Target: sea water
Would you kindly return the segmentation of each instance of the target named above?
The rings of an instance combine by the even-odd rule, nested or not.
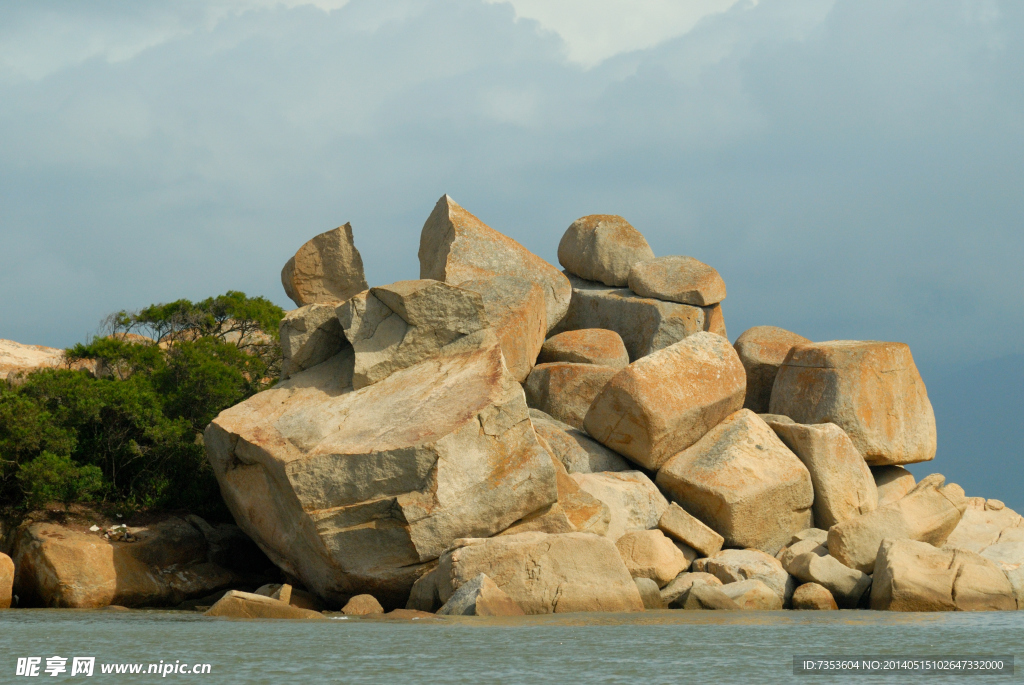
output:
[[[40,682],[351,683],[611,683],[636,684],[685,683],[894,682],[1019,682],[1024,664],[1024,612],[911,614],[859,611],[821,612],[706,612],[664,611],[635,614],[571,614],[504,619],[463,617],[394,621],[348,618],[313,621],[211,619],[185,612],[158,611],[0,610],[0,682]],[[793,675],[793,657],[802,655],[865,656],[890,655],[917,658],[965,656],[1015,656],[1019,663],[1016,675]],[[210,673],[102,674],[103,664],[171,665],[178,671],[208,663]],[[70,676],[73,657],[95,658],[95,674]],[[17,676],[18,658],[40,657],[38,677]],[[66,671],[50,676],[45,671],[48,657],[67,658]]]

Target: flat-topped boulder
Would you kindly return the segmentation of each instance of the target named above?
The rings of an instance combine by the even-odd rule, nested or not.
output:
[[[286,264],[280,276],[286,293],[299,308],[310,304],[325,304],[342,302],[367,288],[361,256],[354,244],[351,223],[318,235],[304,244]]]
[[[558,247],[558,261],[570,273],[578,277],[612,286],[627,286],[630,269],[636,263],[654,258],[654,253],[641,233],[619,215],[589,215],[576,220],[564,233]]]
[[[286,379],[295,373],[320,364],[339,353],[348,343],[336,314],[336,304],[310,304],[286,313],[280,324],[280,338],[282,354],[282,378]]]
[[[203,614],[209,617],[240,618],[245,619],[326,619],[324,615],[319,612],[301,608],[292,605],[287,602],[257,594],[234,590],[230,590]]]
[[[595,397],[599,395],[611,378],[618,373],[618,369],[586,363],[553,362],[537,365],[530,373],[524,385],[528,405],[541,411],[579,430],[584,428],[584,419]]]
[[[932,460],[936,450],[936,430],[934,413],[923,382],[907,345],[902,343],[867,341],[833,341],[794,346],[778,371],[771,397],[770,412],[787,416],[799,423],[812,424],[830,422],[843,428],[868,463],[874,465],[905,464]]]
[[[631,290],[640,296],[699,306],[707,306],[719,304],[726,296],[726,287],[724,281],[715,269],[691,257],[685,256],[666,256],[636,263],[631,268],[628,279],[628,285]]]
[[[544,342],[547,329],[546,306],[543,289],[538,283],[515,277],[502,275],[488,278],[463,281],[458,287],[481,295],[487,322],[495,331],[509,371],[517,381],[524,381],[532,369]]]
[[[386,607],[404,605],[413,583],[459,537],[492,535],[558,499],[554,466],[533,431],[521,386],[506,372],[500,346],[493,340],[487,347],[427,360],[359,390],[352,389],[354,354],[351,349],[221,413],[206,430],[205,445],[225,501],[239,524],[282,569],[329,602],[339,604],[354,594],[371,593]]]
[[[756,326],[747,330],[736,339],[734,346],[746,371],[747,384],[744,407],[758,413],[765,413],[769,411],[772,389],[779,369],[792,348],[797,345],[812,343],[809,339],[781,328],[773,326]]]
[[[569,473],[589,473],[633,470],[634,466],[621,456],[593,440],[584,432],[554,418],[540,410],[531,408],[530,417],[538,437],[546,442],[546,447],[563,465]]]
[[[567,279],[559,270],[512,239],[492,229],[445,194],[439,200],[423,227],[419,246],[420,278],[442,281],[451,285],[458,285],[466,281],[491,278],[497,276],[510,276],[538,284],[543,289],[546,306],[547,329],[551,330],[565,315],[571,298],[571,287]]]
[[[614,331],[605,329],[583,329],[562,332],[546,340],[537,359],[538,363],[566,362],[594,364],[619,369],[626,367],[629,363],[629,356],[620,335]]]
[[[583,422],[587,432],[601,443],[648,469],[658,469],[672,456],[694,444],[707,432],[741,407],[745,385],[745,374],[737,356],[727,339],[708,333],[697,333],[673,345],[634,362],[614,376],[593,401]]]
[[[811,478],[806,466],[791,452],[766,423],[750,410],[741,409],[714,427],[694,444],[669,459],[658,472],[657,483],[684,509],[723,537],[726,546],[758,549],[773,555],[798,531],[811,527],[814,495]]]

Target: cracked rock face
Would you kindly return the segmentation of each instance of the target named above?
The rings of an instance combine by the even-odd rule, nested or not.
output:
[[[310,590],[339,606],[353,594],[371,593],[387,607],[403,605],[415,580],[459,537],[493,535],[557,499],[554,466],[533,431],[522,389],[505,369],[500,348],[493,337],[488,345],[431,359],[398,371],[366,388],[352,389],[355,354],[351,349],[219,414],[204,434],[209,457],[226,501],[237,522],[281,569],[301,579]]]

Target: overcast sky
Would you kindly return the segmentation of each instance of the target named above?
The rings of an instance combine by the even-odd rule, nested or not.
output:
[[[732,339],[752,324],[777,324],[814,339],[878,339],[908,341],[935,392],[941,445],[959,445],[957,459],[941,468],[986,494],[1020,499],[1024,333],[1024,4],[1018,0],[508,0],[92,0],[0,3],[0,338],[61,347],[84,340],[110,311],[185,297],[199,299],[235,288],[291,307],[280,284],[280,268],[307,238],[351,220],[371,285],[418,277],[418,233],[438,197],[446,192],[483,220],[553,262],[559,238],[574,218],[591,213],[620,213],[645,234],[658,255],[687,254],[716,266],[727,282],[726,319]],[[966,368],[942,380],[935,369]]]

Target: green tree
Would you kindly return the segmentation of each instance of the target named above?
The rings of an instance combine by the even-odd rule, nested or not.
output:
[[[104,487],[102,472],[98,467],[90,465],[80,466],[75,463],[67,455],[57,455],[44,450],[38,457],[18,467],[17,477],[25,494],[26,505],[30,508],[37,508],[55,500],[64,504],[66,511],[73,503],[91,501]]]

